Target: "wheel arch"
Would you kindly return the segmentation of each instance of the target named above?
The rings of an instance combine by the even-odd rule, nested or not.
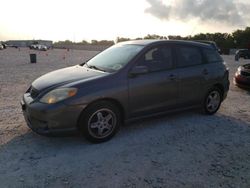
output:
[[[221,92],[221,97],[223,97],[224,93],[224,88],[222,84],[219,83],[215,84],[212,86],[218,88]]]
[[[78,118],[77,123],[77,128],[79,128],[79,125],[81,124],[79,124],[81,116],[85,113],[89,106],[94,105],[92,104],[97,103],[103,101],[104,101],[114,104],[119,110],[121,114],[120,113],[121,117],[121,120],[123,124],[125,120],[125,110],[123,106],[118,100],[111,98],[102,98],[100,99],[95,100],[90,103],[83,109]]]
[[[213,85],[211,85],[211,86],[207,93],[205,99],[204,97],[203,108],[203,112],[206,114],[211,115],[217,112],[220,107],[222,100],[223,102],[224,89],[222,84],[221,83],[217,83]],[[207,104],[207,100],[211,92],[215,91],[216,90],[217,90],[221,96],[220,97],[220,102],[216,109],[211,110],[213,111],[208,110]]]

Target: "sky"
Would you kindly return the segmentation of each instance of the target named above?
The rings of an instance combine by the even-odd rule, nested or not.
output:
[[[238,29],[243,29],[250,25],[250,2],[245,2],[249,0],[44,0],[40,1],[32,0],[4,0],[1,2],[0,31],[0,41],[11,40],[27,40],[38,39],[58,41],[61,40],[69,40],[77,42],[84,40],[90,41],[94,39],[99,40],[114,40],[118,37],[127,37],[132,38],[143,37],[149,34],[155,34],[164,36],[173,35],[179,35],[183,36],[192,35],[199,33],[204,33],[225,32],[230,33]]]

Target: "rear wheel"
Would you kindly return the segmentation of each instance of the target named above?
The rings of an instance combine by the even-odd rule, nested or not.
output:
[[[105,101],[99,101],[89,106],[81,116],[80,118],[79,125],[81,132],[83,133],[87,140],[97,143],[106,141],[112,138],[119,129],[121,122],[121,117],[119,109],[113,104],[109,102]]]
[[[206,114],[210,114],[211,115],[217,112],[221,104],[222,100],[222,93],[220,89],[216,87],[215,87],[210,90],[209,91],[206,96],[204,102],[204,110]]]

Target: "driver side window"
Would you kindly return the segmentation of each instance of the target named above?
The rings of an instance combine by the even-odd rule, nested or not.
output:
[[[140,61],[138,65],[140,65],[147,66],[150,72],[159,71],[168,69],[172,68],[172,51],[170,47],[160,46],[162,47],[155,47],[149,50],[142,56]]]

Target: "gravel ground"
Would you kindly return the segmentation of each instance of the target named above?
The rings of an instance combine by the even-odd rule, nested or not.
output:
[[[52,50],[45,52],[31,51],[27,49],[8,49],[0,51],[0,183],[0,187],[114,187],[196,187],[250,187],[250,92],[235,87],[232,82],[228,95],[217,114],[209,117],[196,111],[183,112],[135,122],[122,127],[121,131],[111,141],[100,144],[91,144],[78,135],[63,137],[43,137],[32,132],[26,125],[21,110],[19,102],[23,94],[33,80],[43,74],[56,69],[76,64],[88,59],[97,53],[92,51],[62,50]],[[243,60],[236,64],[233,56],[223,56],[230,68],[230,76],[231,82],[234,73],[239,65],[250,61]],[[29,64],[29,53],[37,53],[37,64]]]

